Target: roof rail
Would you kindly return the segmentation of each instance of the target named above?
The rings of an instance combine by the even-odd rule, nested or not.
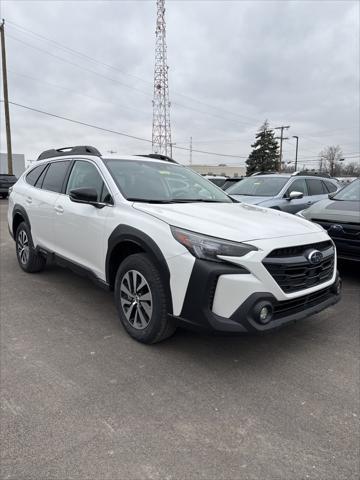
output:
[[[327,173],[320,172],[302,171],[297,171],[293,173],[292,172],[292,176],[299,176],[297,175],[304,176],[317,176],[325,178],[333,178]]]
[[[152,154],[139,154],[135,156],[137,156],[144,157],[161,160],[166,161],[173,163],[179,163],[175,161],[175,160],[168,156],[160,154],[154,153],[150,153]]]
[[[256,172],[249,176],[265,175],[270,175],[277,174],[280,172],[274,171],[258,171],[260,172]]]
[[[47,150],[41,153],[37,159],[37,160],[41,160],[49,158],[56,157],[72,155],[92,155],[101,157],[101,153],[94,147],[90,146],[75,146],[73,147],[65,147],[57,149],[53,149]]]

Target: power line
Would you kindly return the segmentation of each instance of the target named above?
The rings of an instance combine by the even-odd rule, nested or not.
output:
[[[150,94],[142,90],[132,86],[119,81],[119,80],[107,76],[88,68],[73,62],[69,60],[47,51],[39,47],[30,44],[12,35],[8,35],[8,37],[31,48],[39,51],[45,54],[76,67],[100,77],[119,84],[129,89],[133,90],[142,94],[148,97],[152,97]],[[172,104],[193,111],[206,115],[218,118],[229,121],[229,118],[224,117],[214,113],[201,110],[176,102],[172,102]],[[238,121],[239,125],[243,126],[244,124]]]
[[[102,131],[118,135],[145,142],[152,143],[152,140],[136,136],[123,132],[118,131],[95,125],[85,122],[73,119],[60,115],[48,112],[32,107],[21,104],[15,102],[9,101],[9,104],[32,111],[38,113],[73,123],[92,128]],[[239,159],[249,157],[233,154],[228,154],[217,152],[212,152],[192,149],[192,152],[215,156],[236,158]],[[173,148],[189,151],[189,148],[173,145]],[[2,102],[4,100],[0,100]]]
[[[42,114],[56,118],[71,122],[77,124],[97,129],[103,131],[130,138],[137,140],[146,142],[151,143],[151,140],[125,133],[109,129],[91,124],[84,122],[72,119],[56,114],[44,111],[31,107],[27,106],[14,102],[10,101],[9,104],[19,107]],[[3,102],[3,100],[0,101]]]
[[[124,75],[134,78],[147,84],[151,84],[152,83],[142,78],[124,71],[114,66],[94,58],[84,53],[71,48],[49,38],[32,31],[12,21],[8,21],[12,26],[12,28],[18,29],[28,32],[34,36],[51,43],[63,50],[86,59],[94,63],[101,65],[119,72]],[[253,118],[212,105],[205,102],[175,91],[174,94],[190,100],[191,102],[195,102],[224,113],[248,120],[248,122],[244,123],[252,126],[255,122],[258,123],[258,119]],[[190,108],[176,102],[171,103],[187,108]],[[192,109],[194,110],[211,115],[211,112],[204,112],[200,110]]]
[[[45,81],[42,79],[38,78],[25,74],[19,72],[8,68],[8,72],[31,80],[37,82],[56,88],[73,93],[73,94],[81,96],[100,102],[110,105],[114,105],[114,103],[105,100],[100,98],[91,96],[87,94],[76,91],[68,88],[61,85]],[[132,111],[136,111],[144,114],[148,114],[149,112],[132,107],[127,106],[116,103],[116,108],[125,109]]]

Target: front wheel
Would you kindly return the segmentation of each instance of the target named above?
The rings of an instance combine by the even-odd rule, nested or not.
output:
[[[30,229],[28,225],[23,221],[18,227],[16,231],[16,250],[18,262],[21,268],[25,271],[29,273],[33,273],[41,271],[45,267],[46,259],[37,252],[34,248],[31,235]]]
[[[115,301],[118,312],[119,318],[129,335],[138,341],[143,343],[150,344],[163,340],[173,334],[176,328],[168,317],[168,300],[165,287],[158,269],[147,255],[142,253],[132,255],[125,259],[120,266],[116,275],[115,288]]]

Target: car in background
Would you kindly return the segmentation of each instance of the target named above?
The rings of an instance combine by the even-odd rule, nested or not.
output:
[[[218,175],[203,175],[203,177],[207,179],[217,186],[221,188],[222,188],[222,186],[225,182],[227,179],[227,177],[226,176]]]
[[[247,203],[275,209],[294,214],[301,210],[308,208],[313,204],[328,197],[329,193],[335,193],[340,187],[339,183],[334,179],[317,175],[281,174],[271,174],[262,174],[244,178],[242,181],[228,188],[225,192],[236,200]]]
[[[7,197],[9,193],[9,188],[13,186],[17,181],[17,179],[15,175],[4,174],[0,174],[0,197],[3,198],[7,198]]]
[[[230,187],[236,184],[241,181],[244,177],[232,177],[226,179],[224,184],[221,186],[222,190],[227,191],[229,187]]]
[[[360,179],[356,179],[352,183],[345,186],[340,190],[334,194],[330,194],[328,199],[323,200],[303,211],[298,212],[297,215],[308,220],[315,222],[324,228],[332,239],[337,247],[338,257],[342,259],[347,259],[355,261],[360,261]]]

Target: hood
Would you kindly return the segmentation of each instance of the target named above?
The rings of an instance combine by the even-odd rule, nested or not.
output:
[[[315,219],[338,222],[349,222],[360,223],[360,202],[352,201],[343,201],[326,199],[316,203],[309,208],[302,212],[304,217],[310,220]]]
[[[241,195],[233,195],[229,195],[235,199],[235,200],[249,204],[260,204],[269,200],[271,200],[275,197],[269,196],[261,196]]]
[[[207,235],[240,242],[244,241],[275,238],[306,234],[317,233],[324,230],[317,225],[301,218],[275,210],[242,203],[194,203],[172,204],[156,204],[134,203],[132,207],[149,214],[171,225]]]

